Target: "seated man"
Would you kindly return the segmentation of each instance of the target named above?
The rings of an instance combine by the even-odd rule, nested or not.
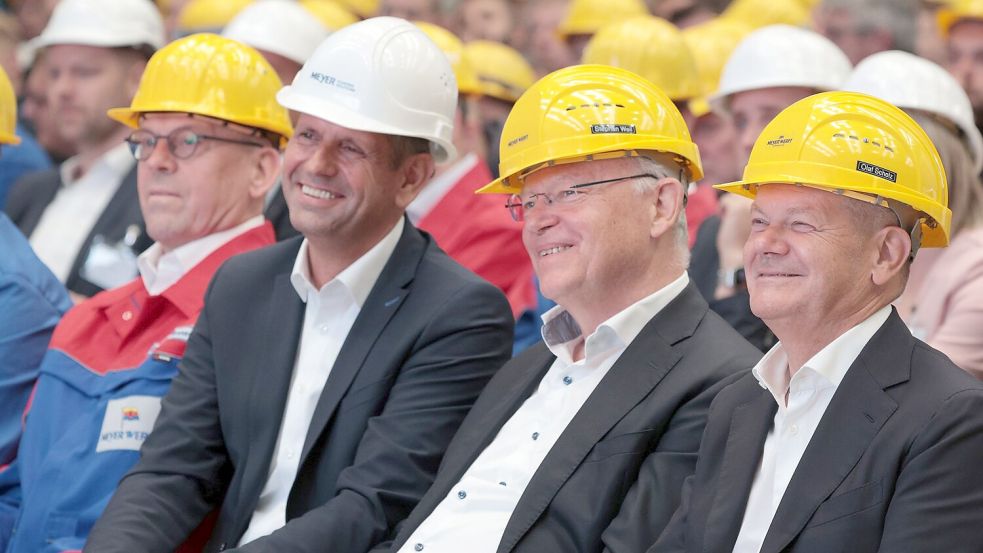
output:
[[[383,544],[376,550],[458,552],[597,552],[604,546],[636,552],[655,539],[676,508],[683,481],[693,470],[707,409],[722,380],[753,365],[760,354],[711,310],[686,275],[688,256],[684,203],[687,183],[702,176],[699,156],[678,110],[665,94],[641,76],[610,66],[584,65],[561,70],[544,77],[519,98],[506,122],[502,143],[502,177],[481,190],[488,193],[513,193],[508,202],[513,218],[522,222],[523,240],[545,295],[559,304],[544,315],[543,340],[505,365],[488,385],[449,446],[433,486],[397,533],[394,544]],[[653,494],[628,491],[642,483],[659,491]],[[631,522],[647,513],[652,519],[645,529]]]
[[[0,466],[9,463],[15,456],[21,433],[23,413],[51,334],[63,313],[72,306],[64,287],[35,255],[26,239],[5,215],[0,212],[0,280],[0,359],[4,360],[0,367]],[[4,70],[0,67],[0,144],[16,147],[20,140],[16,134],[16,103],[13,89]]]
[[[447,444],[489,378],[509,357],[513,319],[504,294],[448,258],[431,239],[406,221],[405,209],[433,173],[434,164],[454,158],[451,134],[457,92],[449,61],[412,23],[382,16],[350,25],[327,37],[278,100],[299,115],[294,136],[285,150],[282,186],[292,223],[304,235],[231,260],[215,277],[177,378],[163,403],[160,420],[142,450],[140,463],[128,474],[92,532],[87,552],[171,552],[211,510],[220,511],[207,551],[279,552],[364,551],[385,537],[427,491]]]
[[[10,552],[51,552],[79,549],[121,478],[137,460],[140,447],[153,426],[203,302],[204,290],[219,266],[232,255],[274,243],[272,228],[261,216],[266,191],[273,185],[280,167],[279,147],[292,132],[287,112],[274,101],[281,84],[273,70],[254,50],[234,41],[211,35],[196,35],[171,43],[152,57],[130,108],[110,110],[111,117],[133,128],[128,140],[137,162],[140,203],[154,245],[138,258],[142,277],[91,298],[69,311],[56,329],[42,365],[16,461],[0,475],[0,548]]]
[[[742,180],[719,187],[753,199],[751,233],[743,251],[752,308],[780,340],[752,371],[721,391],[711,407],[694,477],[687,481],[683,504],[651,552],[843,552],[979,552],[980,522],[983,511],[983,472],[978,469],[983,450],[983,384],[958,368],[947,357],[913,337],[891,305],[905,287],[911,260],[919,247],[943,247],[949,242],[950,220],[944,167],[929,137],[908,115],[886,102],[859,93],[827,92],[802,99],[777,115],[757,138]]]

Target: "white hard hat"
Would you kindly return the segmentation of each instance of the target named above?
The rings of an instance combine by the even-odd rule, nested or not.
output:
[[[302,65],[313,53],[317,47],[328,35],[329,31],[301,5],[292,0],[262,0],[248,6],[238,13],[223,30],[223,35],[253,47],[283,56]]]
[[[457,153],[452,143],[453,119],[457,103],[457,84],[448,58],[418,27],[402,19],[390,17],[376,17],[353,24],[336,31],[321,43],[294,79],[292,85],[284,87],[277,95],[277,99],[285,108],[311,115],[349,129],[401,136],[429,139],[435,162],[451,161]]]
[[[62,0],[55,8],[49,21],[38,38],[37,46],[42,47],[62,44],[81,45],[101,47],[132,47],[149,46],[156,50],[166,43],[163,20],[155,4],[149,0]]]
[[[779,24],[761,28],[749,34],[737,45],[723,68],[718,90],[710,99],[712,109],[726,112],[728,97],[738,92],[777,87],[805,87],[821,91],[838,89],[850,74],[851,65],[846,55],[832,42],[818,33],[789,25]]]
[[[977,174],[983,169],[983,138],[974,122],[974,116],[970,100],[958,82],[942,67],[924,58],[906,52],[894,50],[876,53],[866,58],[859,63],[843,86],[844,90],[863,92],[887,101],[903,109],[917,109],[943,117],[956,125],[966,135]]]

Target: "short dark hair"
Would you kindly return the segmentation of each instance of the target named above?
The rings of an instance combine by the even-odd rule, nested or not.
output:
[[[427,139],[416,137],[400,136],[390,135],[391,159],[391,164],[393,169],[397,168],[408,158],[417,154],[430,152],[430,143]]]

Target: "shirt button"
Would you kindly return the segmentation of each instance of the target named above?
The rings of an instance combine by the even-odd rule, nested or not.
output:
[[[500,483],[499,481],[499,485],[504,487],[505,486],[507,485],[505,481],[501,481]]]
[[[294,452],[292,451],[288,451],[286,454],[286,459],[291,460],[294,458]]]
[[[797,435],[798,431],[798,427],[796,424],[792,424],[790,427],[790,433],[793,435]]]
[[[568,374],[568,376],[564,376],[562,380],[565,385],[569,385],[572,384],[573,380]]]
[[[124,321],[130,321],[133,317],[133,312],[128,310],[123,312],[121,316]]]
[[[459,499],[463,500],[464,499],[468,496],[467,495],[466,491],[462,490],[460,491],[459,491],[457,495]]]
[[[422,543],[418,543],[414,545],[414,550],[418,552],[422,551],[424,549],[424,545]]]
[[[540,434],[537,432],[533,432],[531,436],[532,440],[538,440],[538,438]]]
[[[326,334],[330,330],[329,325],[325,324],[319,327],[319,329],[322,334]]]

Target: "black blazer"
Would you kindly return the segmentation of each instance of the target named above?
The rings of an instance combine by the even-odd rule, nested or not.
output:
[[[942,354],[912,337],[895,311],[867,345],[843,378],[791,479],[763,543],[761,553],[983,552],[983,471],[979,467],[983,454],[983,384],[959,369]],[[665,533],[649,552],[731,552],[739,532],[750,489],[777,406],[773,397],[749,374],[724,389],[712,404],[695,475],[687,481],[683,504]]]
[[[683,480],[692,473],[708,406],[721,379],[754,366],[761,354],[714,314],[692,284],[651,320],[618,359],[558,439],[534,475],[507,524],[498,552],[564,553],[601,551],[603,541],[630,552],[644,549],[657,536],[677,506]],[[514,413],[535,390],[555,358],[541,342],[504,366],[488,385],[449,446],[433,486],[400,529],[391,550],[399,549],[435,508]],[[651,523],[646,529],[631,523],[644,513],[635,510],[641,504]],[[460,551],[467,551],[467,544],[460,544]]]
[[[502,293],[449,259],[429,237],[408,224],[349,333],[328,378],[303,445],[299,470],[287,503],[287,526],[242,548],[256,552],[321,551],[329,544],[334,551],[363,551],[384,538],[397,521],[404,519],[430,485],[444,449],[486,382],[510,355],[513,323],[510,308]],[[207,552],[235,547],[247,527],[269,473],[302,330],[304,306],[288,279],[302,239],[298,238],[230,259],[215,275],[177,377],[165,399],[155,428],[141,450],[141,460],[123,481],[87,541],[86,552],[172,552],[211,509],[221,507]]]
[[[101,236],[107,243],[114,244],[122,241],[131,227],[138,231],[137,238],[131,248],[137,255],[152,244],[153,240],[147,235],[137,193],[137,170],[135,165],[126,176],[87,236],[77,254],[65,284],[69,290],[89,297],[103,290],[100,286],[83,278],[80,273],[89,255],[90,248],[95,238]],[[30,237],[48,206],[54,199],[62,185],[59,170],[56,168],[27,175],[19,180],[11,189],[4,209],[10,218],[26,236]]]

